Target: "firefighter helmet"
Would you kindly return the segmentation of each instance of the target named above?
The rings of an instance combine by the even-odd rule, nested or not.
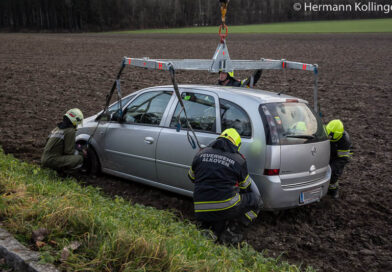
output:
[[[224,130],[219,137],[225,138],[229,140],[231,142],[239,149],[241,145],[241,138],[236,129],[232,128],[230,128],[225,130]]]
[[[298,121],[300,122],[297,122],[291,126],[291,129],[295,131],[305,132],[307,129],[306,123],[302,121]]]
[[[234,78],[234,71],[230,71],[232,72],[224,72],[227,73],[228,77]],[[219,74],[223,72],[222,69],[220,69]]]
[[[330,137],[331,141],[338,141],[342,136],[344,131],[344,127],[342,122],[338,119],[337,119],[329,122],[326,127],[327,135]]]
[[[81,123],[83,119],[83,115],[80,109],[76,108],[75,108],[68,110],[65,114],[65,115],[71,122],[75,127]]]

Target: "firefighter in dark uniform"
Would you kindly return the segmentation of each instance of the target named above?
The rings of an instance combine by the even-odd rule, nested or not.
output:
[[[78,168],[82,166],[83,162],[83,155],[80,155],[78,151],[75,150],[75,134],[77,126],[82,123],[83,117],[82,113],[79,109],[75,108],[66,112],[61,123],[58,123],[57,127],[53,129],[48,137],[41,160],[41,166],[51,168],[57,170],[65,170]]]
[[[349,135],[344,129],[343,123],[339,120],[332,120],[327,124],[326,129],[328,136],[329,136],[331,149],[330,156],[330,164],[332,171],[332,173],[328,193],[330,195],[336,200],[339,196],[339,187],[338,180],[341,176],[343,174],[343,170],[345,166],[349,161],[351,157],[351,143]]]
[[[246,161],[243,155],[239,153],[241,142],[240,136],[235,129],[231,128],[225,130],[220,136],[207,147],[201,150],[197,153],[189,170],[188,176],[195,185],[193,197],[194,201],[195,216],[203,228],[211,229],[217,237],[220,242],[233,244],[241,241],[244,228],[257,218],[258,213],[262,206],[262,202],[260,194],[257,187],[249,176]]]
[[[218,85],[224,86],[243,87],[251,87],[251,88],[256,85],[256,84],[260,78],[262,73],[262,70],[256,70],[254,74],[252,76],[241,81],[234,78],[234,72],[219,72],[219,76]]]

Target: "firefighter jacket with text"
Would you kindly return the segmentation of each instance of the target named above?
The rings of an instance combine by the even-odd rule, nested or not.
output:
[[[249,178],[246,161],[242,154],[238,152],[236,147],[228,140],[224,138],[218,138],[207,147],[198,152],[195,157],[188,173],[188,176],[195,185],[194,194],[193,194],[196,219],[202,221],[215,221],[229,219],[229,220],[238,215],[241,204],[241,193],[250,190],[251,179]]]

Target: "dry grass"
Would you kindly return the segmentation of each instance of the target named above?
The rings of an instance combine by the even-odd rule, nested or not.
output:
[[[40,248],[43,261],[53,263],[68,271],[300,271],[297,267],[275,259],[263,257],[245,243],[241,249],[217,245],[204,237],[192,223],[180,221],[173,213],[139,205],[132,205],[121,198],[112,199],[104,197],[96,188],[79,186],[73,179],[60,179],[55,172],[20,162],[11,156],[6,156],[0,149],[0,213],[4,226],[29,247],[34,247],[31,240],[31,232],[42,227],[50,231],[43,241],[45,245]],[[66,259],[60,257],[63,248],[70,245],[72,241],[77,241],[82,245],[70,253]]]

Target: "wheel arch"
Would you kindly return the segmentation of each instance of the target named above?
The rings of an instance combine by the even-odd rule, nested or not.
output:
[[[79,143],[86,144],[89,142],[89,148],[93,149],[92,150],[92,152],[94,152],[98,162],[99,171],[103,170],[102,169],[101,156],[100,157],[97,151],[97,149],[98,143],[94,140],[96,139],[92,138],[90,140],[90,135],[86,134],[81,134],[77,136],[75,140],[75,143]]]

